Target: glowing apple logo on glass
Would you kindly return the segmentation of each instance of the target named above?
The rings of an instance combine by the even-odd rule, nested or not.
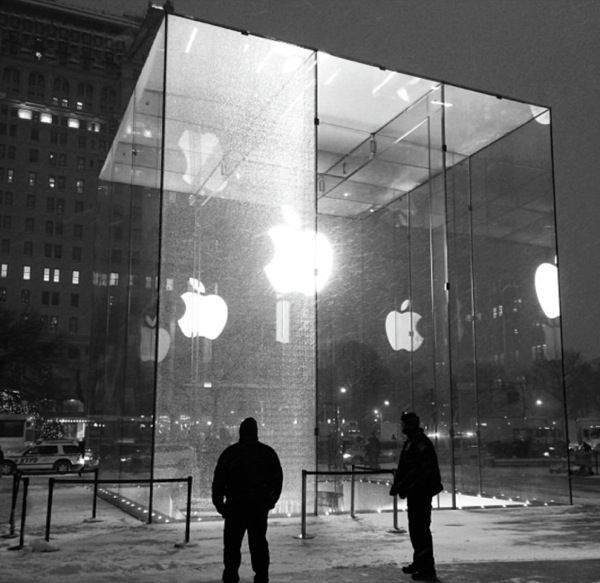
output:
[[[535,287],[538,300],[546,316],[551,319],[560,316],[559,284],[558,281],[558,270],[556,266],[550,263],[543,263],[537,269],[535,275]]]
[[[227,322],[228,316],[228,309],[224,299],[215,294],[205,295],[205,289],[202,283],[194,278],[189,278],[189,285],[191,290],[181,296],[186,308],[184,315],[177,321],[182,333],[188,338],[201,336],[212,340],[217,338],[223,330]]]
[[[333,255],[330,243],[322,233],[316,233],[314,229],[302,229],[300,218],[292,209],[284,206],[283,211],[286,224],[273,227],[268,232],[275,248],[275,253],[272,261],[264,269],[271,284],[276,291],[283,294],[296,292],[303,293],[309,296],[322,289],[330,276],[333,262]]]
[[[394,310],[387,315],[385,323],[386,335],[391,346],[395,351],[404,350],[410,352],[414,352],[420,348],[424,340],[417,329],[417,325],[422,316],[410,309],[410,300],[406,299],[402,304],[399,312]]]
[[[145,319],[147,325],[141,327],[140,352],[140,358],[143,362],[154,361],[155,357],[159,363],[165,358],[169,350],[171,341],[169,332],[163,328],[158,328],[158,348],[156,351],[156,331],[157,317],[152,318],[147,315]]]

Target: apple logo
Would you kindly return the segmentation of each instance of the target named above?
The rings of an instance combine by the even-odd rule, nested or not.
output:
[[[385,323],[386,335],[391,346],[395,351],[402,350],[413,352],[420,348],[424,340],[417,329],[417,325],[422,316],[410,310],[410,300],[407,299],[402,303],[400,312],[394,310],[387,315]]]
[[[550,263],[544,263],[538,266],[535,275],[535,287],[538,300],[546,316],[551,319],[560,316],[560,303],[559,294],[558,271],[557,266]]]
[[[177,144],[184,155],[186,163],[186,170],[182,177],[185,182],[189,185],[201,184],[203,188],[211,192],[219,192],[227,186],[227,180],[222,173],[223,153],[219,138],[213,133],[202,133],[186,128],[182,133]]]
[[[321,233],[316,233],[314,229],[302,229],[300,218],[290,207],[283,207],[283,212],[286,224],[273,227],[268,232],[275,248],[274,258],[264,269],[271,284],[276,291],[283,294],[297,292],[310,296],[323,288],[331,273],[333,258],[332,248],[326,237]]]
[[[189,285],[192,291],[185,292],[181,297],[184,302],[186,310],[184,314],[178,321],[181,332],[188,338],[202,336],[212,340],[216,339],[222,332],[227,322],[228,314],[227,304],[220,296],[213,294],[205,295],[205,289],[202,283],[194,278],[189,278]]]
[[[163,361],[169,351],[171,340],[169,332],[163,328],[159,328],[158,333],[158,350],[156,353],[156,331],[157,317],[146,316],[145,321],[147,326],[141,326],[140,355],[140,359],[145,362],[152,361],[157,357],[158,362]]]

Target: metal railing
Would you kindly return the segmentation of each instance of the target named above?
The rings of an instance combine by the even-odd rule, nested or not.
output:
[[[85,479],[80,476],[85,472],[78,472],[79,478],[75,479],[48,477],[48,498],[46,516],[45,541],[49,542],[50,536],[54,489],[56,483],[82,484],[93,485],[92,518],[96,519],[97,511],[98,485],[103,484],[111,485],[130,484],[148,484],[151,488],[158,483],[187,483],[187,501],[185,527],[185,544],[189,544],[190,536],[192,489],[192,477],[182,478],[116,480],[112,479],[98,479],[98,468],[91,470],[94,474],[94,480]],[[30,477],[48,476],[47,474],[31,473],[27,475],[18,472],[13,475],[13,485],[10,517],[9,522],[11,531],[4,537],[9,538],[15,537],[15,518],[20,482],[23,482],[22,509],[21,514],[19,544],[8,549],[11,550],[18,550],[23,548],[27,513],[27,501]],[[151,512],[148,512],[148,523],[152,523]]]
[[[307,476],[314,476],[317,478],[320,476],[350,476],[350,514],[351,518],[356,518],[355,509],[355,480],[356,476],[384,474],[390,474],[394,476],[396,470],[378,469],[358,469],[362,467],[352,464],[350,471],[316,471],[302,470],[302,488],[301,511],[301,534],[295,538],[304,539],[309,539],[314,537],[306,532],[307,496]],[[402,533],[406,531],[398,527],[398,509],[397,496],[393,496],[393,530],[389,532]],[[318,479],[315,479],[314,516],[318,515]]]

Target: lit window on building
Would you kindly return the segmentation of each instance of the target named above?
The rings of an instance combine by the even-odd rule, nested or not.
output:
[[[31,266],[26,265],[24,266],[23,267],[23,280],[30,280],[31,278]]]
[[[72,284],[74,285],[78,285],[80,281],[80,273],[78,270],[74,270],[72,273]]]
[[[28,180],[28,184],[31,188],[32,187],[36,186],[37,180],[37,173],[35,172],[29,172]]]
[[[45,282],[49,282],[50,280],[50,268],[44,268],[43,271],[43,281]]]
[[[5,278],[8,276],[8,264],[1,264],[0,267],[0,277]]]
[[[22,119],[31,120],[32,118],[32,111],[30,110],[20,108],[18,111],[18,117]]]
[[[109,285],[112,286],[118,286],[119,282],[119,274],[115,272],[113,272],[110,274]]]
[[[40,116],[40,122],[42,123],[51,124],[52,122],[52,115],[48,113],[42,113]]]
[[[80,127],[80,123],[78,119],[74,118],[69,118],[68,123],[68,127],[75,129],[77,129]]]
[[[51,174],[48,178],[48,187],[52,189],[54,189],[56,186],[56,177],[52,175]]]
[[[59,283],[60,281],[60,268],[55,268],[53,272],[53,282],[55,283]]]

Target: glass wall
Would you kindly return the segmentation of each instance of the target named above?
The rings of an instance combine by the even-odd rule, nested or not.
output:
[[[107,479],[150,479],[152,472],[156,383],[156,359],[160,357],[164,342],[157,319],[160,236],[160,214],[162,198],[162,125],[164,63],[162,57],[165,37],[162,31],[157,37],[130,101],[112,148],[102,170],[98,196],[97,244],[94,271],[93,313],[94,321],[90,360],[93,396],[90,400],[90,426],[87,444],[100,459],[101,477]],[[146,508],[151,505],[150,489],[123,484],[114,488],[124,506]]]
[[[543,313],[534,284],[539,263],[553,270],[556,257],[549,127],[543,110],[167,14],[103,170],[96,275],[94,367],[96,428],[89,439],[99,451],[105,477],[194,478],[194,510],[200,517],[216,515],[210,503],[210,485],[217,456],[236,439],[240,420],[251,415],[259,422],[259,437],[278,451],[285,473],[284,493],[275,513],[294,514],[301,510],[301,470],[341,470],[353,464],[386,470],[358,490],[358,510],[391,507],[386,485],[403,443],[399,419],[404,410],[416,410],[438,450],[446,489],[439,505],[460,505],[462,495],[564,497],[568,482],[562,475],[551,486],[542,483],[564,432],[560,380],[547,383],[551,363],[561,362],[559,317]],[[122,496],[152,507],[159,516],[181,518],[185,502],[184,486],[158,483],[152,489],[120,487]],[[348,480],[318,484],[338,510],[349,509]]]

